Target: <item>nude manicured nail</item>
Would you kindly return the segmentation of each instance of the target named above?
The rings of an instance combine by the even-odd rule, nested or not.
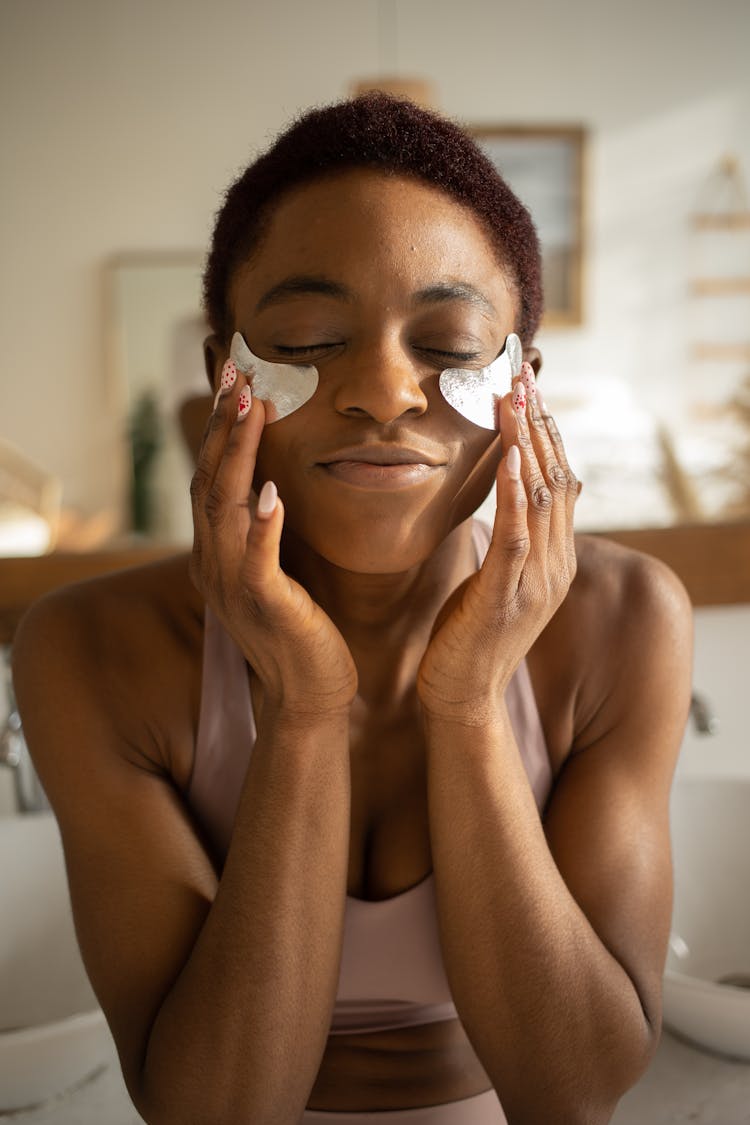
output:
[[[271,515],[275,509],[278,495],[276,486],[273,481],[267,481],[263,486],[260,493],[257,508],[257,515],[261,517],[267,517]]]
[[[238,419],[244,418],[250,410],[252,399],[250,388],[246,385],[241,392],[238,401],[238,410],[237,415]]]
[[[508,474],[511,479],[516,481],[520,479],[521,460],[520,451],[517,445],[512,445],[508,451],[507,458],[507,468]]]

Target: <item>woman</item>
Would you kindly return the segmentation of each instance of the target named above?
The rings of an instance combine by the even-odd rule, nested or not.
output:
[[[660,987],[671,913],[668,793],[688,706],[690,612],[684,590],[665,566],[604,541],[572,537],[577,484],[536,384],[541,359],[531,343],[541,310],[538,247],[528,214],[461,129],[407,103],[370,95],[302,117],[230,190],[217,223],[206,273],[207,368],[216,396],[193,483],[195,542],[192,555],[69,588],[32,609],[17,640],[14,672],[29,745],[61,826],[79,940],[88,971],[113,1033],[131,1098],[149,1125],[384,1121],[468,1125],[604,1122],[649,1063],[660,1034]],[[525,366],[499,396],[492,429],[465,418],[441,387],[445,369],[476,374],[496,360],[515,331],[523,343]],[[262,362],[301,364],[316,385],[282,417],[250,390]],[[470,517],[495,483],[498,507],[492,533]],[[247,362],[245,374],[229,356],[234,335]]]

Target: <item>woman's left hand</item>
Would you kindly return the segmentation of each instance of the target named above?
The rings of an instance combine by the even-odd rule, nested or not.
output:
[[[569,467],[560,435],[536,388],[532,367],[524,362],[521,376],[499,405],[500,427],[505,453],[497,472],[497,507],[491,543],[482,567],[454,592],[441,610],[418,672],[418,691],[423,710],[431,715],[474,725],[490,722],[509,679],[562,602],[577,571],[572,517],[580,486]]]

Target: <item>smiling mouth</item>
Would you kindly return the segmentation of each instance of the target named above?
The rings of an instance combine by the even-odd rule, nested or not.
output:
[[[426,481],[445,466],[445,462],[426,452],[403,447],[371,447],[362,446],[339,451],[317,463],[327,474],[342,482],[360,487],[381,488],[394,488],[406,487]]]

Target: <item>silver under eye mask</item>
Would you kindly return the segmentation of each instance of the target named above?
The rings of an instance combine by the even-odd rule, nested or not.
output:
[[[317,369],[311,365],[280,364],[261,359],[251,352],[242,334],[236,332],[231,338],[230,355],[238,370],[247,375],[252,372],[250,383],[253,396],[262,400],[266,406],[266,422],[270,423],[280,420],[298,409],[312,397],[317,387],[319,378]]]
[[[503,352],[489,365],[479,370],[461,369],[447,369],[442,372],[439,379],[440,391],[448,403],[466,419],[482,427],[493,431],[497,430],[496,403],[511,387],[511,381],[520,374],[522,359],[522,346],[517,334],[510,334],[506,339]]]
[[[522,361],[522,347],[517,334],[510,334],[506,340],[503,352],[488,366],[479,370],[463,369],[445,369],[439,377],[439,388],[446,401],[467,420],[492,431],[496,431],[496,402],[510,388],[511,380],[519,375]],[[315,394],[319,379],[318,370],[312,365],[279,364],[261,359],[252,353],[241,333],[237,332],[232,337],[230,355],[238,370],[247,375],[252,371],[251,388],[253,395],[265,402],[267,423],[278,421],[303,406]]]

